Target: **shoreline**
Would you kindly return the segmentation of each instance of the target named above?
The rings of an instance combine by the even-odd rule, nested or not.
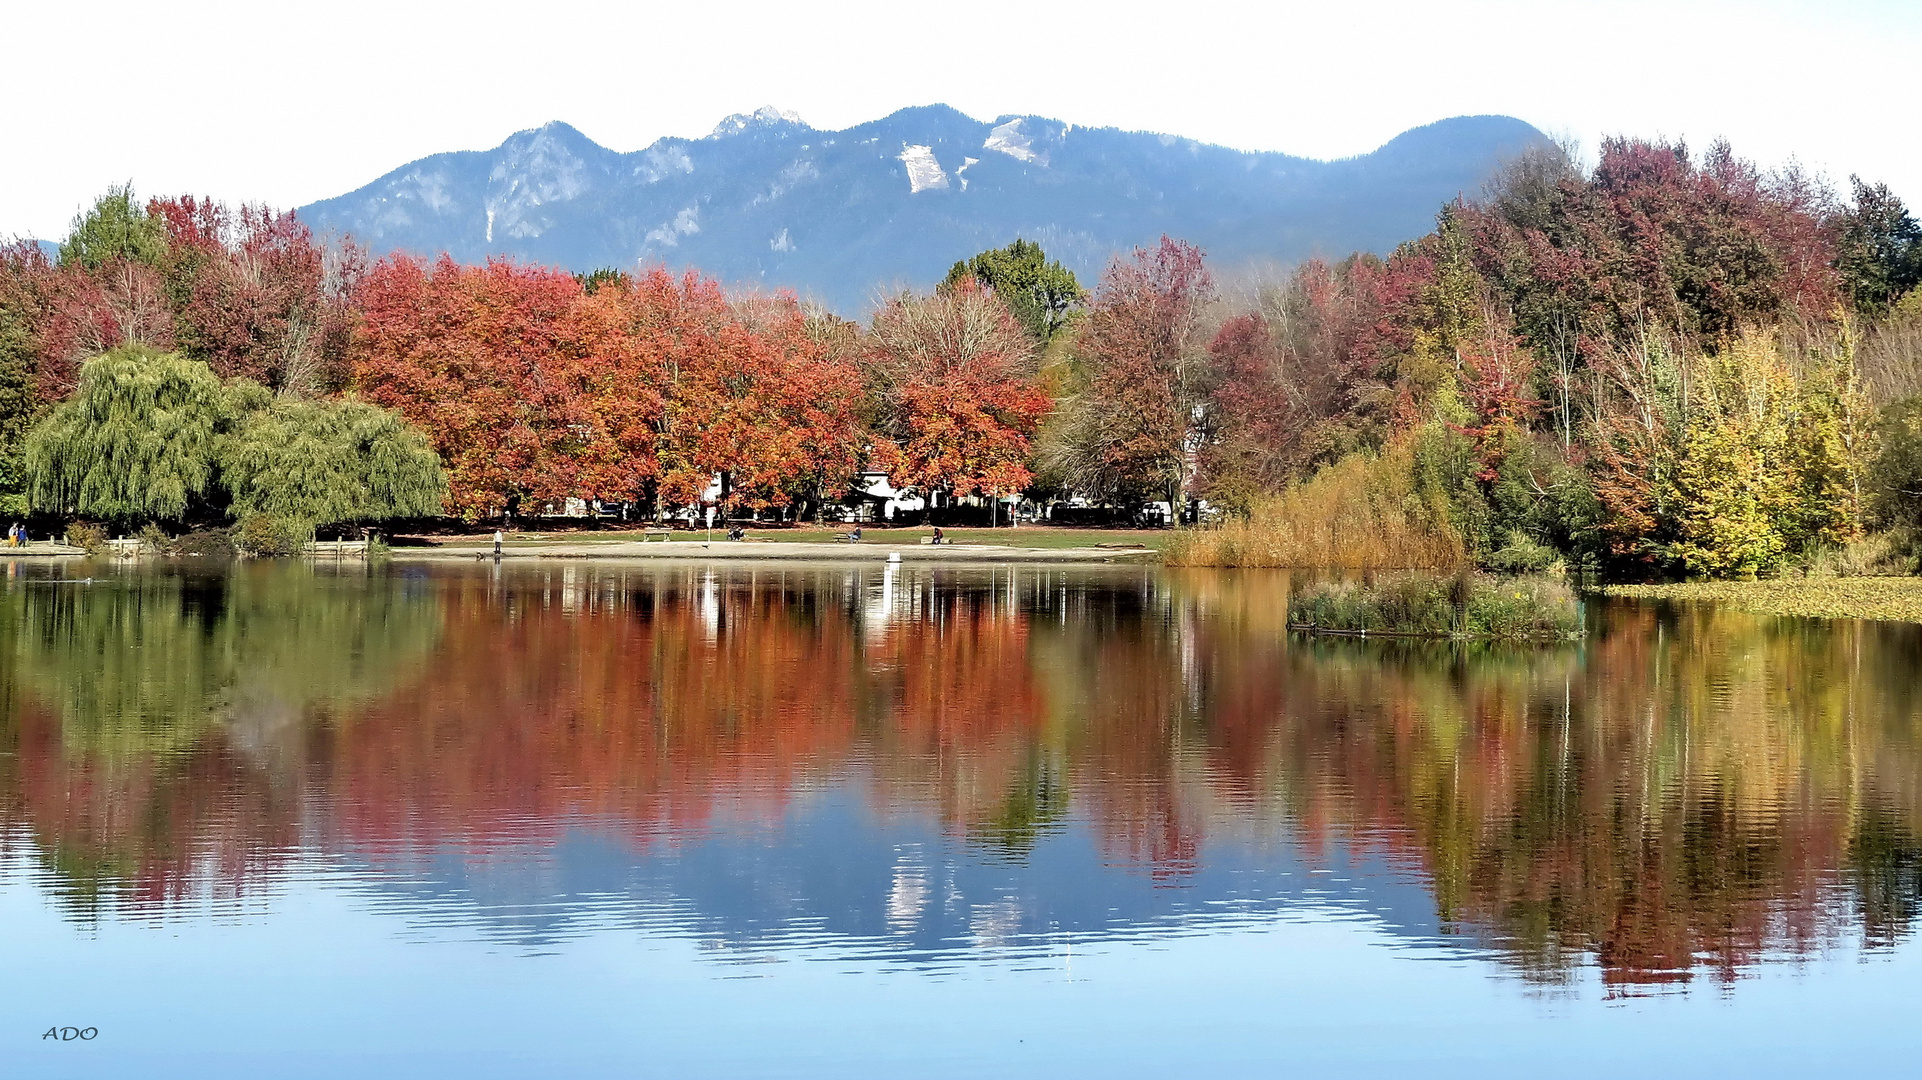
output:
[[[954,544],[824,543],[819,542],[666,540],[578,542],[556,541],[508,541],[501,550],[500,560],[565,559],[682,559],[748,561],[795,561],[957,563],[1001,562],[1092,563],[1138,562],[1158,558],[1158,552],[1148,549],[1050,548],[961,543]],[[393,547],[388,556],[397,561],[466,561],[494,559],[493,544],[460,543],[427,547]]]

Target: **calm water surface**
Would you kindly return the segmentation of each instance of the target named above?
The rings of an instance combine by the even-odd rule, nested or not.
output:
[[[1705,608],[1597,603],[1583,645],[1530,651],[1288,638],[1286,574],[1182,574],[1147,568],[954,568],[545,563],[329,570],[285,565],[91,571],[92,584],[52,584],[49,567],[14,566],[0,595],[0,1056],[19,1077],[982,1076],[1527,1076],[1907,1074],[1922,1046],[1912,1015],[1922,995],[1922,626],[1762,619]],[[40,1039],[59,1025],[98,1029],[86,1043]]]

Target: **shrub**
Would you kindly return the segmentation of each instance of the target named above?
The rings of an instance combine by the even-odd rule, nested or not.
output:
[[[1914,493],[1922,490],[1922,396],[1892,403],[1883,410],[1877,429],[1877,448],[1867,470],[1870,507],[1874,518],[1882,525],[1896,527],[1922,527],[1922,501]]]
[[[208,557],[232,557],[237,551],[232,533],[225,529],[203,529],[190,532],[171,541],[168,550],[168,554]]]
[[[288,556],[300,554],[312,537],[312,528],[304,524],[267,514],[255,514],[242,519],[233,534],[233,546],[243,553],[255,556]]]
[[[108,538],[106,531],[99,525],[82,522],[74,522],[67,527],[65,535],[66,543],[70,546],[83,549],[90,554],[96,554],[106,549]]]
[[[1511,574],[1541,573],[1549,570],[1559,559],[1559,554],[1554,548],[1534,542],[1525,534],[1519,531],[1510,531],[1505,543],[1487,558],[1488,568],[1502,573]]]

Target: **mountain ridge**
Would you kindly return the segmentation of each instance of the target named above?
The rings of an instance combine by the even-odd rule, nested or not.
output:
[[[493,149],[443,152],[409,162],[356,190],[296,211],[316,232],[350,234],[379,254],[401,251],[475,261],[498,254],[582,272],[602,266],[694,267],[732,283],[790,289],[851,314],[880,289],[930,286],[954,261],[1021,236],[1036,241],[1090,283],[1115,252],[1153,242],[1163,231],[1198,243],[1220,264],[1379,252],[1427,231],[1443,202],[1478,188],[1506,159],[1548,140],[1525,122],[1502,116],[1454,117],[1403,132],[1370,153],[1326,161],[1267,151],[1243,151],[1167,134],[1082,127],[1042,116],[1009,114],[985,122],[940,104],[907,108],[839,131],[821,130],[773,107],[728,116],[701,138],[666,137],[626,154],[602,146],[562,120],[515,132]]]

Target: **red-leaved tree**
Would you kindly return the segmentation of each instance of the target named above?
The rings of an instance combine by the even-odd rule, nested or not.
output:
[[[1216,294],[1200,248],[1165,236],[1154,249],[1137,249],[1131,259],[1115,259],[1097,288],[1078,353],[1086,376],[1051,462],[1069,486],[1106,497],[1129,498],[1159,495],[1178,505],[1189,477],[1188,454],[1193,447],[1206,367],[1203,343],[1198,339],[1203,313]]]

